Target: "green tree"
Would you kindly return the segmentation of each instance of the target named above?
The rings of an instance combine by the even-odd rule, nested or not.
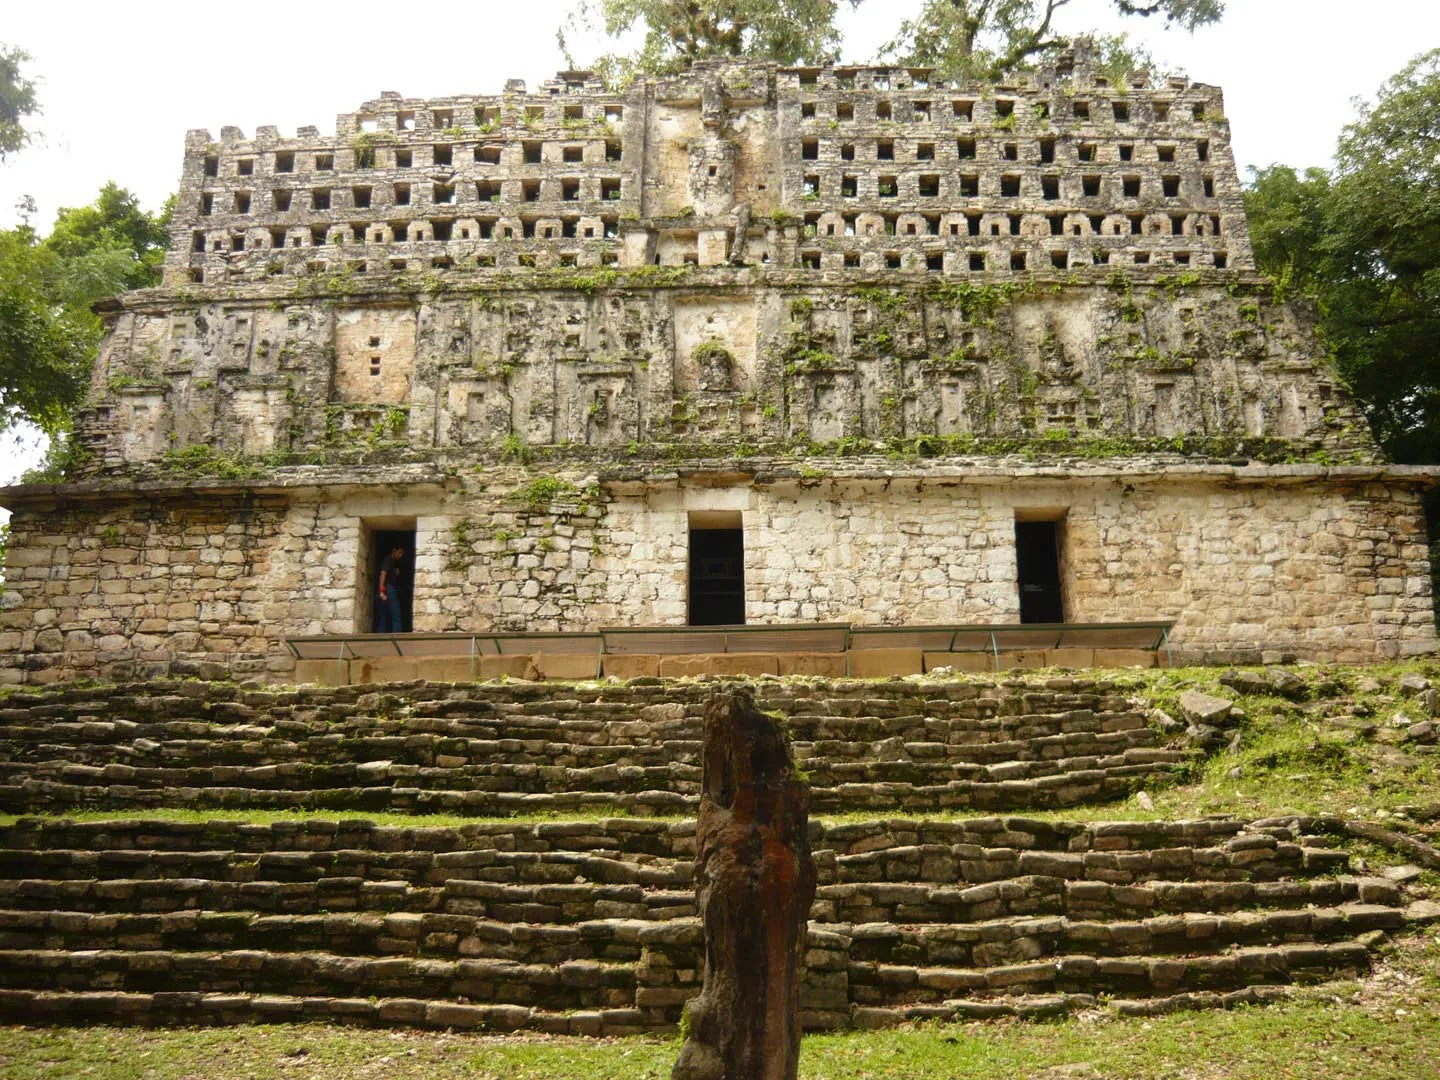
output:
[[[1322,293],[1326,327],[1342,371],[1365,403],[1378,437],[1398,461],[1440,463],[1440,52],[1439,48],[1417,58],[1382,87],[1375,105],[1361,105],[1357,120],[1345,129],[1339,142],[1332,189],[1325,203],[1325,251],[1331,273]]]
[[[1283,284],[1313,298],[1319,306],[1322,333],[1333,350],[1340,370],[1365,409],[1377,438],[1394,461],[1440,464],[1440,152],[1440,49],[1417,58],[1383,86],[1374,105],[1361,104],[1358,117],[1341,134],[1333,173],[1311,168],[1303,177],[1281,166],[1255,172],[1246,193],[1246,209],[1259,266]]]
[[[1245,190],[1245,205],[1251,241],[1258,265],[1284,288],[1294,288],[1313,296],[1320,278],[1326,273],[1322,247],[1325,231],[1325,207],[1331,192],[1331,177],[1325,169],[1311,168],[1300,173],[1290,166],[1273,165],[1265,168],[1250,168],[1250,181]]]
[[[169,207],[159,216],[144,213],[131,193],[109,182],[90,206],[60,209],[52,234],[41,240],[27,220],[15,228],[0,231],[0,432],[27,419],[53,437],[68,430],[70,415],[82,397],[101,335],[101,320],[89,309],[98,300],[116,293],[157,283],[168,235]]]
[[[927,0],[916,18],[903,21],[895,38],[880,49],[881,58],[898,64],[932,68],[941,77],[993,80],[1042,61],[1069,43],[1055,28],[1056,15],[1073,0]],[[1166,24],[1190,31],[1217,21],[1223,16],[1224,0],[1110,0],[1117,11],[1125,15],[1163,18]],[[1154,65],[1148,53],[1118,36],[1099,36],[1098,41],[1101,66],[1120,76],[1130,71],[1148,70]]]
[[[87,312],[80,313],[55,302],[48,287],[55,271],[55,257],[40,244],[28,223],[12,229],[0,231],[0,432],[28,419],[52,437],[66,429],[71,411],[80,398],[89,365],[100,337],[91,324],[98,322]]]
[[[88,307],[97,300],[114,293],[154,285],[160,280],[160,270],[169,242],[169,223],[173,205],[173,196],[158,216],[143,211],[134,195],[112,181],[105,184],[94,203],[80,208],[61,208],[44,246],[57,258],[51,281],[57,298],[68,305]]]
[[[770,60],[784,64],[821,64],[835,61],[841,41],[834,22],[841,1],[856,7],[861,0],[579,0],[566,23],[569,29],[590,32],[599,29],[614,39],[641,28],[644,35],[640,47],[629,54],[605,54],[589,65],[611,86],[622,86],[638,76],[678,72],[698,60],[720,57],[746,57]],[[558,35],[569,64],[578,66],[566,47],[564,27]]]
[[[0,162],[4,161],[7,155],[23,148],[34,134],[26,129],[25,121],[40,111],[34,82],[24,77],[20,68],[32,58],[21,49],[0,44]]]

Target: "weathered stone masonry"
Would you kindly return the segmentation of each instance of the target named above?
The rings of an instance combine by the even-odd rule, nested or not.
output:
[[[1016,621],[1016,519],[1057,521],[1065,617],[1073,622],[1172,618],[1182,658],[1270,649],[1357,661],[1431,649],[1435,638],[1420,500],[1430,473],[1385,464],[1299,311],[1255,276],[1219,91],[1190,82],[1114,87],[1093,73],[1083,52],[1019,86],[939,85],[917,70],[708,67],[613,95],[580,74],[498,96],[419,101],[387,95],[339,118],[335,134],[190,133],[165,287],[116,298],[77,438],[86,460],[69,484],[10,489],[13,534],[0,620],[0,679],[19,681],[164,670],[289,671],[281,636],[370,629],[364,550],[374,529],[416,529],[416,630],[548,630],[685,622],[691,516],[723,514],[743,527],[746,620],[881,623]]]

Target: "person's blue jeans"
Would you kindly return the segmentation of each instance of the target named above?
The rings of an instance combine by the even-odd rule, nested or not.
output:
[[[387,586],[385,598],[380,598],[377,594],[376,603],[376,633],[403,633],[401,606],[398,590],[392,586]]]

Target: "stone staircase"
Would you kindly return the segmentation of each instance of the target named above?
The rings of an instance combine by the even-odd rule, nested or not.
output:
[[[669,1030],[700,985],[702,944],[690,884],[694,821],[480,822],[451,828],[378,826],[360,819],[267,824],[129,819],[99,822],[27,818],[0,830],[0,1014],[9,1022],[221,1023],[280,1018],[593,1034]],[[1078,824],[1007,816],[943,822],[904,819],[812,826],[820,883],[812,911],[802,1005],[808,1027],[876,1026],[908,1019],[1048,1015],[1100,1004],[1131,1014],[1266,1000],[1293,984],[1364,972],[1375,932],[1395,931],[1429,915],[1405,907],[1396,883],[1348,874],[1349,856],[1332,844],[1343,823],[1319,819]]]
[[[0,811],[203,807],[503,814],[585,810],[640,815],[694,813],[699,802],[701,713],[710,685],[641,679],[622,685],[559,688],[532,684],[416,684],[407,690],[348,687],[272,691],[199,683],[12,694],[0,705]],[[1193,756],[1191,750],[1166,748],[1140,707],[1109,682],[1079,679],[932,682],[884,681],[757,682],[760,705],[786,715],[798,761],[809,775],[815,812],[1050,809],[1123,796],[1144,783],[1162,782]]]
[[[29,816],[0,827],[0,1022],[228,1023],[284,1019],[590,1034],[670,1030],[700,985],[703,949],[692,887],[701,713],[711,685],[642,679],[625,684],[417,685],[260,690],[200,682],[13,693],[0,702],[0,810],[55,815],[81,807],[115,812],[109,821]],[[763,680],[755,684],[761,706],[784,713],[818,813],[856,817],[811,823],[820,881],[810,924],[802,1007],[810,1029],[884,1025],[909,1019],[1047,1015],[1103,1006],[1130,1014],[1265,1000],[1296,983],[1364,972],[1382,935],[1435,917],[1436,905],[1408,905],[1395,882],[1352,874],[1343,821],[1311,818],[1089,824],[1006,815],[1008,809],[1073,806],[1168,780],[1195,751],[1172,749],[1120,686],[1098,678],[959,680]],[[293,808],[324,814],[267,823],[144,816],[150,808]],[[380,825],[349,813],[368,810],[489,815],[456,827]],[[584,820],[534,820],[535,811],[586,812]],[[925,819],[947,808],[992,816]]]

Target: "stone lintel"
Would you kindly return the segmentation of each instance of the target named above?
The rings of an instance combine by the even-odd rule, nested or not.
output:
[[[1244,465],[1170,463],[1119,460],[1053,465],[963,462],[919,468],[875,468],[862,462],[836,468],[819,477],[800,475],[800,462],[717,462],[686,467],[667,467],[653,472],[629,469],[598,473],[600,483],[614,494],[652,493],[657,487],[701,484],[709,486],[754,485],[767,488],[812,487],[827,483],[872,485],[905,482],[938,486],[989,486],[1089,482],[1157,485],[1176,482],[1250,486],[1347,485],[1381,483],[1427,488],[1440,484],[1440,466],[1396,465],[1330,466],[1308,464]],[[429,466],[339,467],[281,468],[253,482],[209,478],[151,479],[140,481],[94,480],[71,484],[23,484],[0,488],[0,506],[33,506],[68,502],[103,502],[129,499],[287,496],[322,490],[332,496],[389,487],[401,489],[408,495],[441,494],[455,486],[454,479]]]

